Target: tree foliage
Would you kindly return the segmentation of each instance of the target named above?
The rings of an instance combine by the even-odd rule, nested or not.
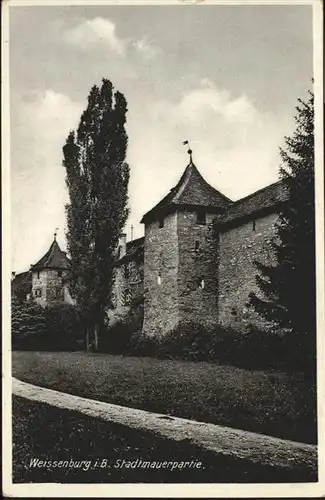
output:
[[[85,349],[85,342],[84,325],[79,311],[77,307],[66,303],[59,302],[47,305],[44,311],[44,313],[46,324],[46,345],[48,350],[71,350],[69,351]]]
[[[11,304],[11,335],[13,348],[23,349],[36,348],[42,343],[46,333],[46,323],[43,308],[33,301],[20,301],[13,294]]]
[[[288,200],[283,206],[276,227],[276,235],[272,242],[272,249],[276,262],[272,265],[266,265],[261,262],[256,262],[258,273],[256,277],[257,283],[261,292],[259,296],[252,292],[250,298],[250,304],[263,318],[285,331],[297,334],[295,337],[298,343],[306,339],[310,349],[312,345],[311,335],[315,332],[316,313],[315,280],[315,216],[314,193],[314,95],[310,91],[308,100],[304,101],[299,98],[295,116],[296,130],[291,137],[285,137],[285,148],[280,150],[282,161],[280,174],[288,190]]]
[[[128,216],[127,202],[128,196],[129,167],[125,161],[128,139],[125,127],[126,121],[127,103],[122,93],[114,90],[110,80],[103,79],[101,87],[94,85],[89,94],[87,107],[81,115],[78,130],[70,132],[63,148],[63,164],[66,170],[66,180],[70,201],[66,207],[68,251],[71,257],[71,292],[84,316],[88,331],[92,333],[100,331],[104,322],[105,308],[112,305],[112,296],[114,255],[122,229]]]

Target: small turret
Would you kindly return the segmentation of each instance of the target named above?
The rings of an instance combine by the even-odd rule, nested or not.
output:
[[[43,257],[35,264],[31,266],[32,278],[32,294],[35,299],[40,305],[44,306],[54,302],[70,302],[70,300],[66,300],[67,296],[65,288],[67,287],[65,278],[67,277],[70,267],[70,262],[65,252],[61,250],[56,240],[57,234],[57,228],[55,229],[53,241],[49,249]]]

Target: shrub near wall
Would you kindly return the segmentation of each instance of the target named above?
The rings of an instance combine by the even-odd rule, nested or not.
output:
[[[13,296],[11,306],[11,334],[12,348],[19,350],[33,350],[37,349],[39,345],[43,345],[46,337],[46,324],[44,315],[44,311],[38,304],[33,301],[26,302],[18,300],[15,296]]]
[[[235,366],[248,369],[275,369],[287,371],[300,371],[310,375],[315,371],[315,351],[312,345],[306,347],[304,340],[291,333],[275,331],[271,332],[263,332],[249,325],[244,333],[218,326],[210,329],[196,323],[183,323],[163,337],[155,340],[154,352],[157,357],[181,359],[193,361],[208,361]]]
[[[63,350],[72,351],[85,349],[85,333],[82,318],[77,307],[67,304],[57,303],[45,308],[44,312],[46,327],[46,343],[45,348],[56,351],[57,350]]]
[[[156,353],[158,357],[200,361],[207,360],[214,360],[214,337],[215,333],[212,329],[208,329],[197,323],[190,322],[188,323],[182,323],[162,337],[156,339]]]
[[[33,301],[19,301],[13,297],[12,304],[11,326],[12,344],[13,349],[18,350],[54,350],[52,351],[66,350],[70,351],[84,349],[85,345],[85,335],[79,312],[76,307],[66,304],[58,304],[49,306],[44,309]]]
[[[313,374],[315,367],[315,351],[312,345],[306,347],[304,340],[289,332],[270,331],[266,332],[261,331],[252,326],[247,326],[245,332],[241,332],[219,326],[207,328],[200,324],[192,322],[182,323],[163,336],[154,335],[150,336],[142,334],[142,315],[131,313],[127,317],[116,323],[108,330],[100,350],[114,354],[157,357],[163,359],[179,359],[191,361],[208,361],[216,363],[236,366],[240,368],[261,370],[266,369],[303,372],[307,374]]]
[[[138,318],[132,316],[128,316],[118,321],[111,326],[108,326],[106,331],[104,335],[100,337],[99,345],[99,349],[101,352],[105,352],[113,354],[129,354],[132,352],[131,343],[131,338],[136,336],[138,332],[139,328],[139,323]]]
[[[128,314],[111,325],[108,323],[106,330],[99,340],[99,351],[115,354],[137,354],[141,343],[140,336],[142,339],[143,315],[143,297],[141,296],[135,299],[134,299],[129,310]]]

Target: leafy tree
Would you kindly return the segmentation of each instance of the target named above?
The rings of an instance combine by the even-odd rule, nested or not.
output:
[[[44,310],[44,314],[46,325],[46,341],[48,349],[61,350],[79,350],[84,348],[85,341],[84,328],[83,322],[81,320],[78,308],[66,303],[58,302],[47,305]]]
[[[112,289],[114,278],[113,268],[115,252],[122,229],[128,217],[127,195],[129,176],[129,167],[125,161],[128,139],[125,128],[127,108],[127,103],[122,93],[113,90],[113,86],[109,80],[103,78],[101,87],[93,86],[89,94],[87,107],[83,113],[77,130],[70,132],[63,148],[63,164],[66,170],[66,181],[71,202],[66,206],[68,248],[71,258],[71,291],[83,315],[87,333],[87,347],[92,345],[97,349],[99,337],[104,326],[105,308],[112,306]]]
[[[12,345],[14,349],[26,349],[33,348],[37,349],[41,346],[44,346],[44,342],[46,331],[46,326],[43,308],[33,301],[21,301],[17,299],[15,295],[13,295],[11,305],[11,331]]]
[[[315,346],[314,338],[316,317],[315,278],[315,217],[314,194],[314,97],[313,93],[309,91],[309,98],[305,101],[299,99],[295,118],[296,124],[296,129],[292,136],[285,138],[285,149],[280,149],[282,164],[280,175],[288,189],[288,200],[282,208],[276,228],[276,235],[272,243],[272,249],[274,253],[276,263],[272,265],[266,265],[261,262],[256,262],[258,273],[256,277],[257,283],[262,294],[262,298],[253,293],[250,296],[250,305],[265,319],[291,334],[294,342],[306,347],[310,354]]]

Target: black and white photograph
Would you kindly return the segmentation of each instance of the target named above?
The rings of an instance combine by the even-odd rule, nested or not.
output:
[[[324,422],[322,352],[324,341],[324,219],[322,119],[322,6],[320,2],[217,2],[181,0],[173,2],[88,2],[7,0],[3,6],[3,131],[3,312],[3,379],[5,387],[3,461],[4,494],[20,497],[156,496],[269,496],[292,497],[324,495],[322,449]]]

